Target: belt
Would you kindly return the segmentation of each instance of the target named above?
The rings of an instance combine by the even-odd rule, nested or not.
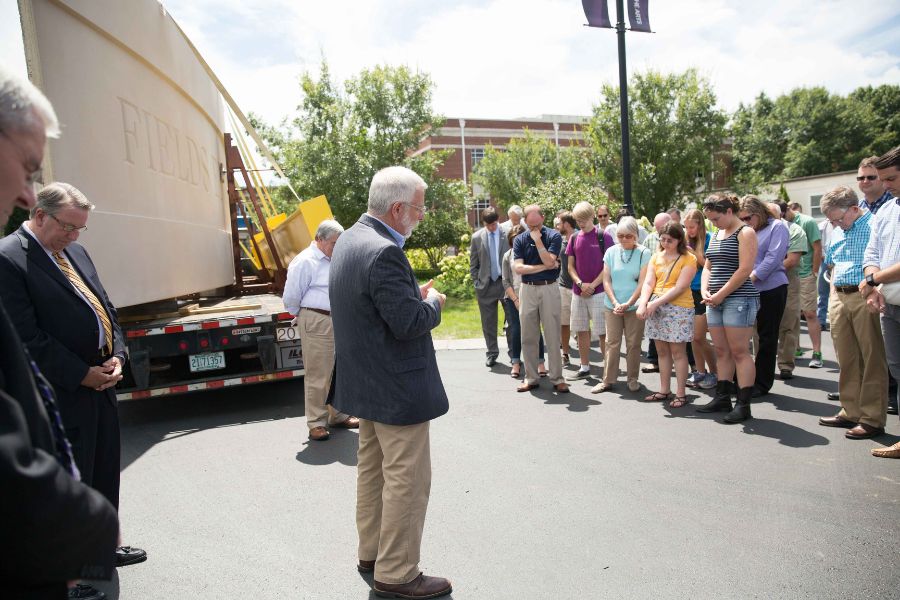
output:
[[[860,292],[858,286],[837,286],[836,284],[835,289],[838,292],[847,294],[856,293]]]
[[[307,310],[315,312],[326,316],[330,316],[332,312],[325,310],[316,308],[306,307],[301,307],[302,310]]]
[[[550,280],[528,281],[524,281],[523,279],[522,283],[526,285],[540,286],[553,284],[558,282],[556,280]]]

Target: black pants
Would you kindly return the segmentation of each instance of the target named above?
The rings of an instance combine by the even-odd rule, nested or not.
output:
[[[108,391],[98,392],[81,388],[78,393],[78,398],[81,402],[79,418],[66,420],[63,414],[67,436],[71,443],[75,462],[81,474],[82,482],[101,493],[118,511],[120,479],[120,429],[116,402],[110,402]]]
[[[788,284],[783,285],[760,293],[760,305],[756,322],[759,341],[755,363],[756,369],[755,386],[766,394],[770,390],[774,382],[777,358],[778,333],[787,298]]]

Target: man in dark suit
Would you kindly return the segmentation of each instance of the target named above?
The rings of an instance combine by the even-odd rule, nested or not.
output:
[[[61,425],[53,391],[30,360],[4,308],[0,302],[0,491],[0,575],[7,595],[13,598],[58,599],[67,597],[67,583],[80,578],[109,579],[112,574],[118,522],[114,508],[102,495],[79,481],[69,445]],[[0,232],[5,226],[14,207],[30,209],[34,204],[33,180],[41,165],[46,137],[59,135],[58,123],[52,108],[44,96],[28,82],[10,74],[0,67]],[[0,275],[0,289],[7,287],[7,280]]]
[[[359,536],[359,571],[374,571],[374,590],[378,596],[401,598],[431,598],[450,593],[451,583],[443,578],[425,576],[418,570],[420,547],[431,482],[429,421],[448,412],[448,400],[440,378],[430,331],[439,324],[445,297],[427,284],[419,286],[401,246],[425,214],[425,181],[404,167],[390,167],[375,173],[370,188],[367,213],[338,239],[332,258],[329,286],[335,344],[336,366],[333,404],[337,410],[360,417],[358,463],[357,525]]]
[[[498,303],[501,304],[505,293],[502,282],[501,259],[509,247],[507,236],[502,235],[498,222],[499,216],[494,208],[488,207],[481,212],[483,227],[473,234],[470,249],[470,272],[474,285],[480,313],[483,333],[487,349],[486,367],[493,367],[500,352],[497,341],[498,319]],[[504,303],[504,315],[507,308]]]
[[[79,190],[68,184],[51,183],[40,191],[30,217],[18,230],[0,241],[0,296],[22,340],[35,361],[57,392],[62,420],[83,481],[101,493],[118,509],[120,473],[120,446],[118,414],[114,386],[120,380],[125,357],[124,339],[112,306],[85,249],[74,241],[86,226],[92,205]],[[126,546],[116,549],[116,565],[123,566],[146,560],[146,552]]]

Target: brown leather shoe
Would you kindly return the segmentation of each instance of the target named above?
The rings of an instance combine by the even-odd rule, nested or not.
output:
[[[313,441],[324,441],[330,438],[330,432],[326,428],[322,426],[318,426],[310,430],[309,435],[309,439]]]
[[[561,383],[554,385],[554,389],[559,393],[569,393],[570,390],[568,384],[564,383]]]
[[[376,560],[365,560],[359,559],[357,567],[359,572],[366,573],[372,572],[374,571]]]
[[[516,391],[521,393],[522,392],[527,392],[538,388],[540,384],[534,383],[532,384],[527,382],[517,387]]]
[[[878,428],[862,423],[860,423],[851,429],[848,429],[845,433],[845,437],[852,439],[867,439],[884,434],[884,428]]]
[[[873,449],[872,448],[871,452],[873,456],[887,458],[891,458],[900,459],[900,442],[899,442],[890,447]]]
[[[405,584],[388,584],[374,581],[374,591],[377,596],[388,598],[399,598],[415,600],[434,598],[448,594],[452,592],[452,587],[450,581],[444,578],[426,576],[421,573],[413,580]]]
[[[856,426],[854,422],[843,418],[839,416],[832,417],[824,417],[819,419],[819,424],[823,426],[849,428]]]
[[[345,420],[339,423],[330,426],[336,428],[355,429],[359,429],[359,419],[354,416],[350,416]]]

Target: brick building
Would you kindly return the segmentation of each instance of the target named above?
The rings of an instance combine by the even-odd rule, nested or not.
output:
[[[483,157],[487,144],[499,149],[505,148],[511,139],[524,137],[526,129],[539,136],[549,139],[561,147],[581,144],[584,138],[582,130],[590,117],[576,116],[544,115],[540,117],[511,120],[492,119],[447,118],[443,126],[432,135],[422,140],[414,155],[433,150],[454,150],[438,172],[442,177],[470,182],[472,170]],[[472,188],[477,201],[467,217],[471,226],[478,228],[478,211],[491,204],[477,185]],[[500,220],[506,220],[506,215],[502,215]]]

